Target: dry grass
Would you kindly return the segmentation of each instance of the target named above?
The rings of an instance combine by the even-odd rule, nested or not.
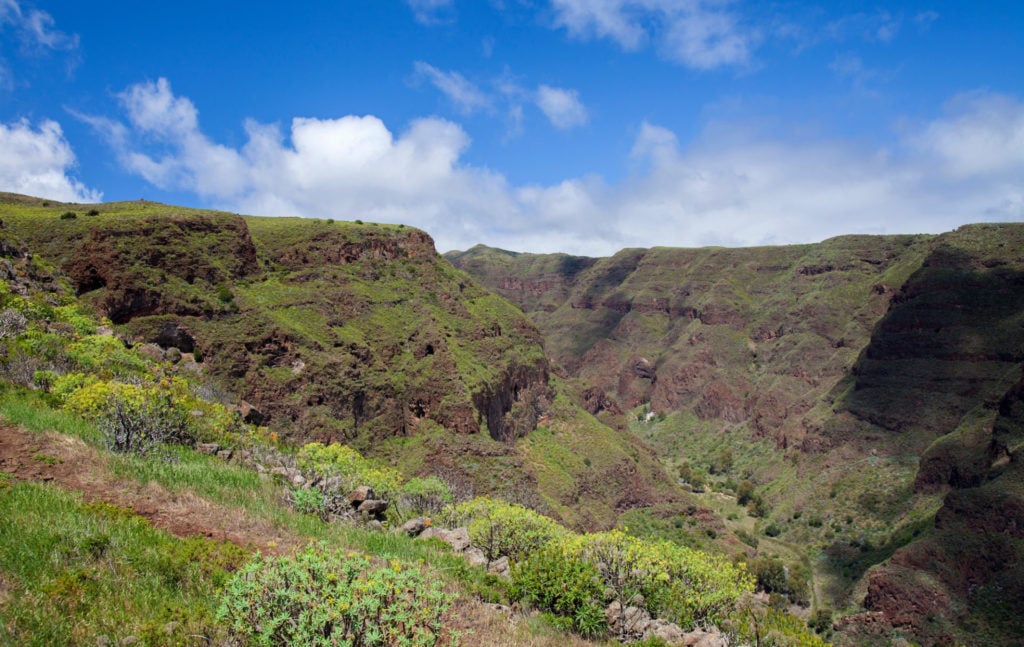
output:
[[[576,635],[559,631],[543,621],[538,615],[526,614],[517,610],[498,610],[494,605],[490,605],[474,599],[462,602],[448,612],[447,625],[453,629],[463,633],[462,644],[483,647],[588,647],[617,645],[618,643],[607,641],[598,642],[586,640]]]

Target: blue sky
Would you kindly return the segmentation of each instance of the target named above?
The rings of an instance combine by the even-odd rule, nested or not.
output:
[[[138,3],[0,0],[0,189],[71,201],[146,199],[246,213],[402,222],[428,230],[441,251],[482,243],[522,251],[606,254],[627,246],[749,245],[815,241],[845,233],[940,232],[971,221],[1024,220],[1024,2],[750,2],[723,0],[363,0],[301,3],[213,2]]]

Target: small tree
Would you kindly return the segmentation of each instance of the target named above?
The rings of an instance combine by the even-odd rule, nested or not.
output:
[[[553,520],[521,506],[485,497],[480,497],[457,505],[452,515],[456,522],[466,523],[470,540],[473,546],[480,549],[490,563],[505,555],[513,563],[521,561],[534,551],[554,540],[565,536],[570,532]]]
[[[106,409],[102,411],[97,420],[97,426],[108,449],[120,453],[147,454],[163,443],[187,443],[190,439],[187,416],[165,396],[142,399],[127,398],[115,393],[110,397]]]
[[[755,487],[751,481],[744,479],[739,484],[736,491],[737,497],[737,503],[741,505],[745,505],[753,499]]]

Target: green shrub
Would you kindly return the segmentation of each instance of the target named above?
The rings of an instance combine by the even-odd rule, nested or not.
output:
[[[668,541],[645,541],[614,530],[606,532],[572,536],[562,541],[560,548],[568,559],[582,561],[595,567],[600,575],[603,588],[609,591],[623,609],[640,601],[651,615],[669,620],[683,626],[714,623],[721,619],[744,593],[753,591],[754,581],[742,564],[734,565],[723,557],[684,547]]]
[[[832,609],[825,607],[816,609],[808,623],[809,627],[820,634],[824,634],[830,632],[832,628]]]
[[[723,628],[747,644],[762,645],[785,645],[795,647],[827,647],[827,643],[811,632],[802,620],[782,610],[745,596],[739,603],[736,610],[722,623]]]
[[[325,477],[340,476],[343,482],[344,495],[354,487],[366,485],[373,489],[377,497],[392,500],[399,494],[402,483],[402,476],[399,471],[389,467],[379,465],[365,458],[357,451],[345,445],[334,443],[325,446],[317,442],[307,444],[300,449],[297,455],[297,465],[304,471]]]
[[[69,220],[77,218],[77,214],[72,211],[61,213],[60,218],[62,220]]]
[[[522,560],[532,552],[554,540],[567,536],[570,532],[551,519],[519,505],[485,497],[479,497],[462,503],[455,507],[453,516],[456,522],[466,524],[472,545],[482,550],[489,562],[506,555],[513,564]]]
[[[750,502],[754,494],[754,485],[751,481],[744,479],[738,485],[736,491],[737,503],[741,505],[745,505]]]
[[[100,212],[96,209],[90,209],[87,213],[88,216],[98,216]]]
[[[756,578],[758,590],[768,593],[781,593],[787,591],[787,577],[785,567],[781,560],[768,557],[754,560],[748,565],[748,570]]]
[[[293,506],[300,512],[317,516],[324,517],[327,511],[326,498],[323,492],[317,488],[300,488],[291,491],[290,495]]]
[[[145,455],[165,443],[191,444],[191,437],[189,431],[187,414],[172,403],[168,396],[160,394],[140,399],[115,395],[111,396],[96,420],[96,425],[107,448],[113,452]]]
[[[400,507],[408,513],[413,513],[422,515],[433,516],[439,515],[446,505],[450,505],[455,500],[451,490],[445,482],[434,476],[422,478],[418,477],[410,479],[402,486],[400,501]]]
[[[227,285],[222,284],[217,286],[216,291],[216,295],[219,301],[223,303],[228,303],[234,300],[234,294]]]
[[[599,635],[607,631],[603,599],[604,586],[598,568],[590,563],[573,558],[558,544],[552,544],[535,552],[512,569],[511,575],[516,595],[529,601],[538,607],[568,621],[566,628],[587,636]]]
[[[428,577],[420,570],[395,561],[386,566],[375,566],[366,558],[355,553],[342,554],[321,544],[310,547],[294,556],[264,558],[260,554],[228,580],[217,615],[235,636],[253,644],[265,646],[306,645],[407,645],[411,647],[426,647],[441,643],[454,643],[454,638],[442,639],[442,617],[453,598],[444,592],[438,578]]]
[[[765,526],[764,532],[766,536],[771,537],[776,537],[781,534],[781,530],[778,525],[773,522]]]

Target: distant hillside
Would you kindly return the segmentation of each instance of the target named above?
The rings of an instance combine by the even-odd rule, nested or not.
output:
[[[752,478],[773,509],[761,528],[771,527],[815,561],[816,593],[840,607],[863,604],[866,612],[843,621],[844,640],[876,645],[881,636],[910,635],[930,645],[985,635],[990,644],[1019,644],[1020,634],[1009,628],[1006,604],[1019,601],[1020,591],[1005,584],[1023,561],[1024,489],[1014,467],[1022,459],[1018,386],[1024,364],[1024,224],[970,225],[940,236],[846,236],[811,245],[738,249],[630,249],[607,258],[520,254],[480,246],[446,255],[453,263],[524,309],[542,331],[549,354],[572,376],[598,389],[610,406],[659,415],[632,423],[635,432],[656,446],[664,462]]]

